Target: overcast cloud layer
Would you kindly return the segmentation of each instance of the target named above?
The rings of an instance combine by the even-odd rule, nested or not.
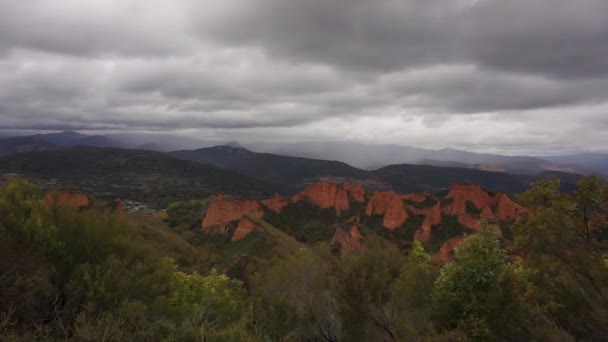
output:
[[[0,0],[0,130],[166,131],[208,139],[285,141],[338,139],[374,143],[392,143],[434,148],[448,146],[478,151],[539,154],[579,151],[608,151],[608,0],[230,0],[226,1],[178,0]]]

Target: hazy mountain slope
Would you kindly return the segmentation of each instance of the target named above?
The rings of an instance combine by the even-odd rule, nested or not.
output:
[[[441,167],[424,165],[411,165],[404,164],[400,165],[391,165],[377,170],[373,172],[377,177],[387,182],[398,192],[412,192],[425,191],[434,192],[448,187],[454,183],[464,181],[473,183],[499,191],[506,192],[518,192],[523,191],[528,188],[530,184],[542,178],[555,177],[559,178],[562,182],[563,189],[569,191],[574,188],[574,184],[580,179],[580,175],[556,172],[548,172],[538,175],[519,175],[462,168]]]
[[[208,165],[177,159],[162,153],[139,150],[128,150],[112,148],[78,147],[56,151],[32,152],[17,154],[0,159],[0,173],[15,173],[39,180],[47,186],[58,185],[64,187],[77,189],[100,197],[113,198],[123,198],[142,202],[162,209],[174,201],[195,198],[202,198],[220,193],[238,196],[267,196],[281,189],[276,186]]]
[[[539,174],[546,170],[543,166],[552,162],[537,157],[521,156],[507,156],[491,154],[484,154],[462,151],[449,148],[438,150],[425,149],[408,146],[392,145],[369,145],[347,142],[303,142],[289,144],[253,143],[246,146],[257,152],[267,152],[293,156],[341,161],[359,168],[370,170],[393,164],[424,164],[431,160],[435,163],[457,163],[473,168],[482,168],[489,166],[503,168],[506,172],[530,174]]]
[[[101,135],[86,135],[75,132],[66,131],[66,132],[43,134],[39,134],[27,136],[23,136],[0,138],[0,156],[4,156],[22,152],[56,150],[67,147],[82,146],[113,147],[122,147],[119,142]]]
[[[222,144],[222,142],[214,141],[210,141],[187,137],[168,134],[162,134],[129,132],[131,133],[108,134],[107,137],[120,142],[125,146],[132,148],[146,149],[155,151],[166,152],[180,150],[189,150],[218,145]]]
[[[60,133],[40,134],[32,136],[37,139],[45,141],[56,145],[68,147],[81,146],[111,147],[122,147],[121,143],[105,136],[99,135],[91,135],[81,134],[77,132],[69,131],[65,131]]]
[[[257,153],[241,148],[229,146],[217,146],[191,151],[177,151],[171,153],[174,157],[209,164],[246,175],[258,179],[270,182],[282,184],[297,185],[308,180],[324,176],[334,176],[354,178],[369,178],[369,173],[341,162],[284,156],[265,153]]]
[[[339,177],[356,181],[375,180],[401,192],[418,191],[435,191],[443,189],[456,182],[465,181],[479,184],[499,191],[514,192],[525,190],[532,182],[549,175],[549,174],[531,175],[522,175],[478,170],[460,167],[444,167],[424,165],[414,165],[404,164],[387,166],[374,171],[361,170],[340,162],[291,157],[262,153],[256,153],[245,149],[226,146],[218,146],[192,151],[178,151],[170,153],[175,157],[213,165],[257,179],[295,187],[322,177]],[[567,189],[571,188],[570,184],[574,184],[580,176],[572,174],[555,172],[550,174],[559,178],[563,180]]]
[[[608,159],[605,154],[591,154],[551,157],[509,156],[475,153],[448,148],[436,150],[397,145],[368,145],[357,143],[338,141],[319,141],[317,142],[283,143],[248,143],[244,144],[249,150],[261,153],[329,161],[337,161],[348,164],[360,169],[371,170],[394,164],[408,164],[462,167],[474,169],[523,174],[539,174],[547,170],[581,173],[586,171],[608,174]],[[56,149],[62,147],[87,146],[142,149],[165,152],[189,150],[222,144],[217,141],[204,140],[167,134],[130,133],[103,135],[88,135],[69,131],[64,132],[7,138],[0,138],[0,156],[29,151]],[[179,158],[216,163],[221,161],[188,155],[184,153]],[[225,146],[242,147],[240,143],[234,142]],[[278,183],[292,182],[293,180],[280,179]],[[239,168],[233,162],[230,167]]]
[[[33,151],[44,151],[57,149],[62,147],[52,143],[29,136],[24,137],[12,137],[8,138],[0,139],[0,157],[18,153]]]
[[[309,158],[341,161],[358,168],[369,170],[396,163],[412,163],[417,160],[425,159],[432,150],[429,150],[405,146],[391,145],[368,145],[356,143],[332,141],[330,142],[312,142],[306,142],[281,144],[269,143],[256,143],[246,144],[247,147],[257,152],[266,152],[292,156]]]
[[[587,153],[585,154],[580,154],[557,156],[544,157],[542,158],[550,162],[557,163],[567,165],[574,165],[582,168],[588,171],[608,176],[608,153]]]

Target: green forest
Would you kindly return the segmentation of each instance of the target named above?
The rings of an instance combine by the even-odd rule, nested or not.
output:
[[[311,235],[292,225],[287,233],[268,228],[274,240],[257,239],[253,232],[247,241],[260,255],[247,255],[238,250],[221,249],[200,232],[200,211],[205,201],[184,202],[170,207],[163,218],[120,216],[106,206],[97,204],[84,209],[44,204],[42,190],[26,180],[14,179],[0,190],[0,341],[340,341],[602,341],[608,337],[608,186],[602,178],[588,176],[582,179],[574,192],[561,193],[559,180],[539,181],[516,199],[533,210],[514,224],[508,241],[500,239],[495,227],[487,227],[475,233],[456,249],[453,263],[439,264],[418,241],[405,250],[379,234],[367,234],[365,250],[344,252],[324,240],[326,236]],[[223,265],[223,252],[238,256],[229,266]],[[289,234],[303,234],[304,244],[290,238]]]

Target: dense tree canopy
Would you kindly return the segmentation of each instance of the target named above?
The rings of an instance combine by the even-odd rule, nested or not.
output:
[[[443,264],[426,251],[421,243],[415,241],[407,254],[382,237],[370,234],[362,251],[337,250],[327,243],[294,244],[283,253],[242,256],[226,268],[217,269],[218,251],[209,251],[194,222],[205,201],[193,201],[172,205],[167,212],[165,227],[153,227],[96,207],[80,209],[44,204],[39,188],[24,180],[13,180],[0,191],[0,341],[66,340],[71,341],[443,341],[603,340],[608,326],[608,187],[603,179],[590,176],[583,179],[574,194],[560,193],[558,181],[540,181],[517,199],[532,209],[514,224],[512,239],[501,239],[495,228],[487,227],[470,236],[456,249],[453,262]]]

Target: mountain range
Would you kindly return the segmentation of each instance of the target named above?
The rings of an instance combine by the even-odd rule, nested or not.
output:
[[[288,143],[249,142],[244,143],[206,140],[163,134],[124,134],[90,135],[67,131],[67,132],[0,138],[0,156],[29,151],[43,151],[78,146],[113,147],[131,149],[142,149],[163,152],[179,151],[172,154],[186,156],[186,151],[221,145],[227,145],[233,147],[241,147],[250,151],[265,154],[267,159],[271,157],[267,154],[331,161],[338,161],[362,170],[375,170],[389,165],[400,164],[429,165],[443,167],[466,168],[487,171],[519,174],[536,175],[548,171],[557,171],[583,174],[592,173],[608,175],[608,153],[584,153],[560,156],[512,156],[469,152],[450,148],[436,150],[397,145],[369,145],[351,142],[331,141]],[[191,159],[189,156],[182,159]]]

